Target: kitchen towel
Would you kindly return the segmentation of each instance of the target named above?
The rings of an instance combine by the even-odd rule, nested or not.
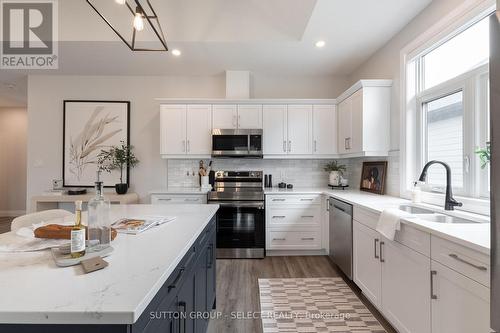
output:
[[[376,227],[376,231],[377,231],[390,240],[394,240],[396,232],[400,230],[400,224],[401,218],[410,217],[413,215],[398,209],[385,209],[380,216]]]

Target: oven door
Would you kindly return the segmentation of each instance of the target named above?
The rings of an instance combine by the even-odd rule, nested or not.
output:
[[[217,258],[263,258],[265,254],[265,216],[264,203],[237,202],[218,202],[220,207],[217,213]]]

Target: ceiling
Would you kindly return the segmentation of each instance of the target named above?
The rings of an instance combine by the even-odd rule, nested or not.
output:
[[[271,75],[343,76],[349,74],[389,40],[433,0],[204,0],[150,0],[157,12],[170,49],[176,48],[182,51],[181,57],[175,57],[169,52],[131,52],[84,0],[59,0],[59,70],[32,71],[33,74],[112,75],[217,75],[226,70],[244,70]],[[30,72],[0,70],[0,106],[10,99],[3,96],[10,93],[13,97],[9,100],[19,99],[14,95],[26,93],[24,77]],[[125,36],[129,32],[132,16],[112,0],[91,0]],[[155,40],[151,32],[146,29],[139,38],[148,45]],[[317,40],[326,40],[326,46],[318,50],[314,45]],[[5,87],[4,82],[16,84],[16,89]]]

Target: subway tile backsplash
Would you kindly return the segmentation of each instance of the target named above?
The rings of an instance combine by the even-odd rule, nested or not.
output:
[[[292,183],[296,187],[325,187],[328,183],[328,174],[323,169],[328,160],[282,160],[260,159],[214,159],[212,166],[214,170],[261,170],[266,174],[271,174],[274,187],[280,182]],[[347,172],[345,175],[349,181],[350,187],[355,189],[359,188],[362,163],[364,161],[373,161],[388,160],[388,173],[386,183],[386,193],[395,196],[399,196],[399,151],[393,151],[388,157],[382,158],[376,157],[343,159],[339,161],[347,166]],[[167,181],[168,187],[195,187],[199,186],[198,168],[199,164],[199,160],[167,160]]]

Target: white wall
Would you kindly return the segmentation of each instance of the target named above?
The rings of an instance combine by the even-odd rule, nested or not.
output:
[[[356,71],[351,74],[350,79],[351,84],[361,79],[393,79],[391,110],[391,150],[399,150],[400,135],[399,131],[400,125],[400,53],[403,48],[437,22],[444,16],[461,4],[468,0],[435,0],[427,7],[384,46],[375,53],[372,57],[359,67]]]
[[[0,216],[14,216],[23,214],[26,208],[26,161],[27,139],[27,112],[25,108],[0,108]]]
[[[136,147],[137,156],[141,162],[138,167],[131,172],[131,191],[139,193],[142,202],[147,202],[147,195],[149,190],[167,185],[167,171],[166,162],[159,157],[159,104],[153,98],[162,97],[223,98],[225,93],[224,75],[213,77],[140,77],[118,76],[111,77],[103,76],[30,76],[28,83],[28,178],[27,193],[29,198],[50,188],[52,179],[60,179],[62,175],[62,151],[63,99],[131,100],[131,144]],[[346,78],[337,79],[331,78],[289,78],[279,79],[253,74],[253,98],[274,97],[309,98],[336,98],[345,88]]]

